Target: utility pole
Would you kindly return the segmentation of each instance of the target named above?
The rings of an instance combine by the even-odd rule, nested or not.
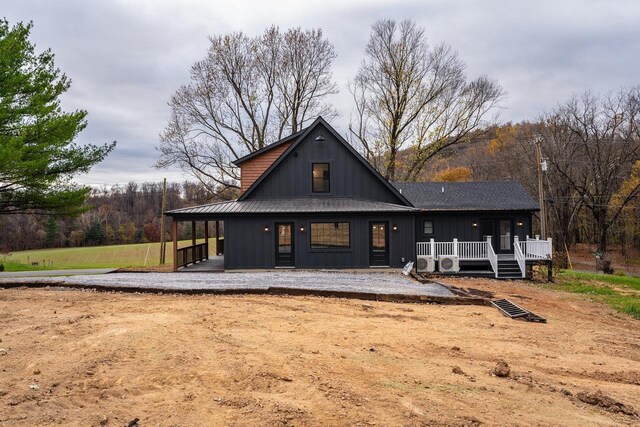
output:
[[[166,252],[165,229],[165,216],[164,216],[166,208],[166,177],[163,180],[162,202],[161,211],[161,221],[160,232],[161,236],[160,245],[160,265],[164,264],[166,260]]]
[[[538,185],[539,197],[540,213],[540,217],[541,237],[544,241],[547,237],[546,222],[546,211],[544,197],[543,173],[547,168],[546,160],[543,160],[542,155],[542,151],[541,146],[542,142],[542,138],[537,138],[535,143],[536,147],[536,157],[537,165]]]

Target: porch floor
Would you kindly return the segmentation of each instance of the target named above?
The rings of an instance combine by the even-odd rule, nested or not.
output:
[[[178,272],[220,272],[224,271],[224,256],[212,256],[208,259],[195,264],[189,265],[178,270]]]

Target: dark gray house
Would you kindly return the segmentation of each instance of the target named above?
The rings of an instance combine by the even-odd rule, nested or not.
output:
[[[531,218],[538,207],[518,182],[428,183],[389,183],[323,119],[319,118],[305,129],[235,161],[241,172],[241,196],[236,200],[174,210],[167,213],[173,220],[174,249],[176,248],[177,222],[182,221],[204,221],[207,237],[209,221],[224,222],[224,269],[251,269],[290,268],[319,269],[385,267],[401,267],[414,260],[419,271],[439,271],[445,273],[483,273],[503,277],[524,277],[527,263],[550,259],[551,241],[531,239]],[[174,269],[208,258],[208,243],[196,245],[195,240],[191,246],[174,250]]]

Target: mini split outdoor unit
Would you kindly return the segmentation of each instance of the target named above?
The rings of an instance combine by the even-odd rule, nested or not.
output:
[[[433,256],[428,255],[428,256],[417,256],[416,270],[418,273],[431,272],[435,272],[435,264]]]
[[[439,256],[439,272],[457,272],[460,270],[459,265],[459,260],[458,256]]]

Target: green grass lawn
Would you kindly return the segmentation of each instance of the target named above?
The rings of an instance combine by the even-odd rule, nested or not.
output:
[[[556,278],[555,282],[548,287],[569,292],[589,295],[592,299],[597,300],[609,305],[618,311],[629,314],[635,318],[640,320],[640,278],[636,277],[620,276],[581,272],[570,270],[563,270]]]
[[[114,268],[152,266],[159,266],[160,243],[148,243],[144,244],[137,244],[105,246],[49,249],[14,252],[10,255],[0,255],[0,263],[4,263],[6,271],[20,271],[50,269]],[[167,264],[172,264],[172,243],[168,242],[166,260]],[[190,245],[190,241],[179,242],[179,248]],[[213,248],[215,244],[215,239],[210,239],[210,247]],[[205,239],[200,239],[197,243],[203,243]],[[38,266],[32,266],[33,262],[38,262]]]

